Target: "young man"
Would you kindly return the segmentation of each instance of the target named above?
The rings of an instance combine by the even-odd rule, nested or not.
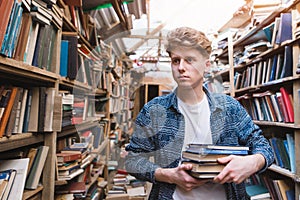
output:
[[[166,49],[170,56],[173,77],[177,83],[177,87],[171,94],[155,98],[144,106],[137,117],[134,131],[130,143],[126,148],[128,154],[125,164],[128,172],[140,179],[149,181],[153,183],[150,198],[154,200],[163,199],[201,199],[217,200],[232,199],[240,200],[249,199],[245,189],[244,180],[254,173],[264,171],[274,161],[273,153],[267,139],[262,136],[262,131],[253,122],[243,107],[232,97],[222,94],[211,94],[203,85],[204,73],[210,66],[209,56],[211,52],[211,43],[202,32],[186,27],[181,27],[169,32],[167,39]],[[188,164],[180,164],[182,151],[188,143],[199,143],[223,145],[237,145],[250,147],[250,154],[246,156],[239,156],[231,155],[217,160],[227,166],[213,180],[205,181],[191,177],[187,172],[193,167]]]

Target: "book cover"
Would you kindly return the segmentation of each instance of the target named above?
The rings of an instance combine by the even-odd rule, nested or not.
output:
[[[77,33],[75,32],[63,32],[62,35],[62,40],[67,40],[69,41],[68,50],[68,64],[67,77],[72,80],[76,79],[77,74],[79,65],[78,62],[78,42]]]
[[[292,76],[293,59],[292,47],[287,45],[287,46],[283,47],[285,48],[284,53],[284,61],[282,69],[280,76],[280,78],[284,78],[287,77]]]
[[[26,133],[28,130],[28,126],[30,117],[30,113],[32,98],[32,89],[28,89],[28,95],[25,107],[24,119],[23,122],[22,132]]]
[[[17,125],[18,128],[18,124],[14,122],[19,122],[19,117],[16,115],[20,114],[20,110],[18,110],[18,108],[20,109],[19,102],[20,102],[22,98],[23,88],[17,88],[17,92],[13,105],[9,118],[6,129],[5,134],[8,137],[10,137],[14,131],[14,129]]]
[[[81,154],[73,153],[58,153],[56,155],[57,157],[57,161],[63,163],[73,161],[80,159],[81,159]]]
[[[23,195],[24,187],[26,179],[26,176],[28,168],[29,159],[27,158],[23,158],[21,159],[17,159],[1,160],[0,163],[1,163],[0,167],[0,171],[13,169],[17,171],[14,182],[13,182],[11,190],[7,199],[8,200],[21,200]]]
[[[288,40],[291,40],[292,38],[292,18],[291,13],[281,13],[280,16],[280,21],[278,29],[278,32],[276,36],[276,40],[275,42],[276,44],[280,44]]]
[[[0,137],[2,137],[4,135],[5,131],[8,121],[10,115],[12,110],[15,99],[17,94],[18,89],[17,87],[13,87],[9,90],[11,90],[7,104],[5,107],[5,108],[2,118],[1,116],[0,127]]]
[[[22,19],[20,32],[17,44],[16,43],[16,48],[15,52],[14,57],[16,60],[23,61],[24,59],[24,57],[30,31],[32,24],[32,19],[30,13],[24,12],[23,13]]]
[[[247,155],[249,150],[249,147],[241,146],[229,146],[215,145],[197,144],[188,144],[188,145],[185,151],[192,153],[196,153],[204,155],[209,154],[224,154],[228,155],[232,154],[239,155]]]
[[[14,4],[14,0],[2,0],[0,6],[0,39],[0,47],[1,47],[3,42],[7,27],[9,23],[9,20],[12,9]]]
[[[28,166],[27,175],[28,177],[30,170],[31,172],[32,166],[33,164],[37,154],[38,150],[37,148],[30,148],[28,154],[27,153],[27,158],[29,158],[29,162]]]
[[[211,154],[203,155],[196,153],[192,153],[185,151],[183,151],[182,154],[182,158],[187,159],[188,159],[200,162],[217,162],[217,159],[223,157],[228,156],[225,154],[221,155],[217,154]]]
[[[2,180],[7,183],[4,183],[5,185],[4,191],[2,192],[1,190],[2,195],[1,199],[8,199],[8,198],[10,195],[15,179],[17,172],[15,169],[7,169],[9,170],[1,171],[0,174],[0,180]]]
[[[21,102],[20,116],[19,121],[20,119],[18,129],[17,128],[17,133],[22,133],[23,129],[25,116],[25,112],[27,104],[28,93],[28,89],[24,88],[23,89],[23,96]]]
[[[282,87],[281,86],[280,91],[282,95],[283,104],[286,109],[287,112],[288,122],[292,122],[293,124],[294,120],[294,109],[291,101],[289,96],[289,92],[285,89],[287,88]]]
[[[290,165],[291,171],[292,173],[296,173],[296,168],[295,153],[295,142],[293,136],[291,134],[287,133],[286,135],[288,146],[288,154],[290,161],[290,163],[291,167]]]
[[[60,75],[63,77],[67,77],[68,69],[68,57],[69,41],[67,40],[61,40],[61,46],[60,63]]]
[[[285,122],[287,123],[291,121],[289,121],[289,117],[287,111],[287,110],[284,104],[283,99],[281,92],[276,92],[276,99],[277,99],[280,111],[282,114],[284,121]]]
[[[48,146],[39,146],[38,149],[38,151],[30,172],[26,181],[25,188],[28,189],[36,189],[39,183],[40,178],[42,173],[47,156],[49,148]]]
[[[193,167],[191,171],[199,173],[218,173],[222,171],[224,169],[225,165],[220,164],[216,162],[211,162],[203,163],[195,161],[185,160],[181,161],[182,164],[191,164]]]

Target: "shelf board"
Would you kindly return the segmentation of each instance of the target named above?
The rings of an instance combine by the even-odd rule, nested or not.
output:
[[[57,137],[63,137],[79,132],[77,131],[81,131],[95,126],[99,125],[99,124],[98,120],[91,120],[93,121],[82,122],[84,123],[73,125],[67,126],[63,128],[62,127],[62,131],[58,133]]]
[[[280,122],[264,121],[253,120],[255,124],[262,126],[273,126],[282,127],[294,129],[300,129],[300,126],[298,125],[293,124],[295,123],[288,123]]]
[[[60,76],[55,73],[46,70],[33,66],[26,64],[20,61],[15,60],[10,58],[7,58],[0,56],[0,72],[1,72],[0,76],[4,76],[6,78],[10,78],[6,76],[12,76],[10,77],[14,80],[22,79],[22,82],[26,82],[38,84],[45,83],[50,83],[54,84],[58,78]]]
[[[294,180],[294,181],[299,183],[300,181],[300,177],[294,174],[290,171],[286,169],[280,167],[274,164],[272,164],[268,169],[277,173],[281,174]]]
[[[24,200],[28,199],[38,193],[43,190],[43,186],[38,186],[38,188],[34,190],[24,190],[23,196],[22,200]]]
[[[0,141],[0,152],[1,152],[14,149],[21,147],[27,146],[33,144],[39,143],[44,141],[44,135],[40,133],[35,134],[33,133],[22,133],[20,134],[12,135],[12,136],[8,138],[6,137],[1,138]]]

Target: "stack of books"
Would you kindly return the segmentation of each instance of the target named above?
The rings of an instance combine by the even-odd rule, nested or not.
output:
[[[242,146],[225,146],[221,145],[203,144],[188,144],[186,148],[182,153],[182,159],[181,164],[192,164],[193,166],[192,170],[189,171],[189,174],[196,178],[205,179],[211,179],[217,176],[223,169],[225,165],[219,163],[216,159],[230,155],[247,155],[250,147]]]

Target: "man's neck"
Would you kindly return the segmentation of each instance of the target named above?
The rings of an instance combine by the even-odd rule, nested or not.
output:
[[[177,91],[177,95],[180,99],[182,101],[187,104],[191,105],[199,103],[203,98],[205,93],[204,92],[202,88],[198,90],[192,89],[188,89],[178,88]]]

